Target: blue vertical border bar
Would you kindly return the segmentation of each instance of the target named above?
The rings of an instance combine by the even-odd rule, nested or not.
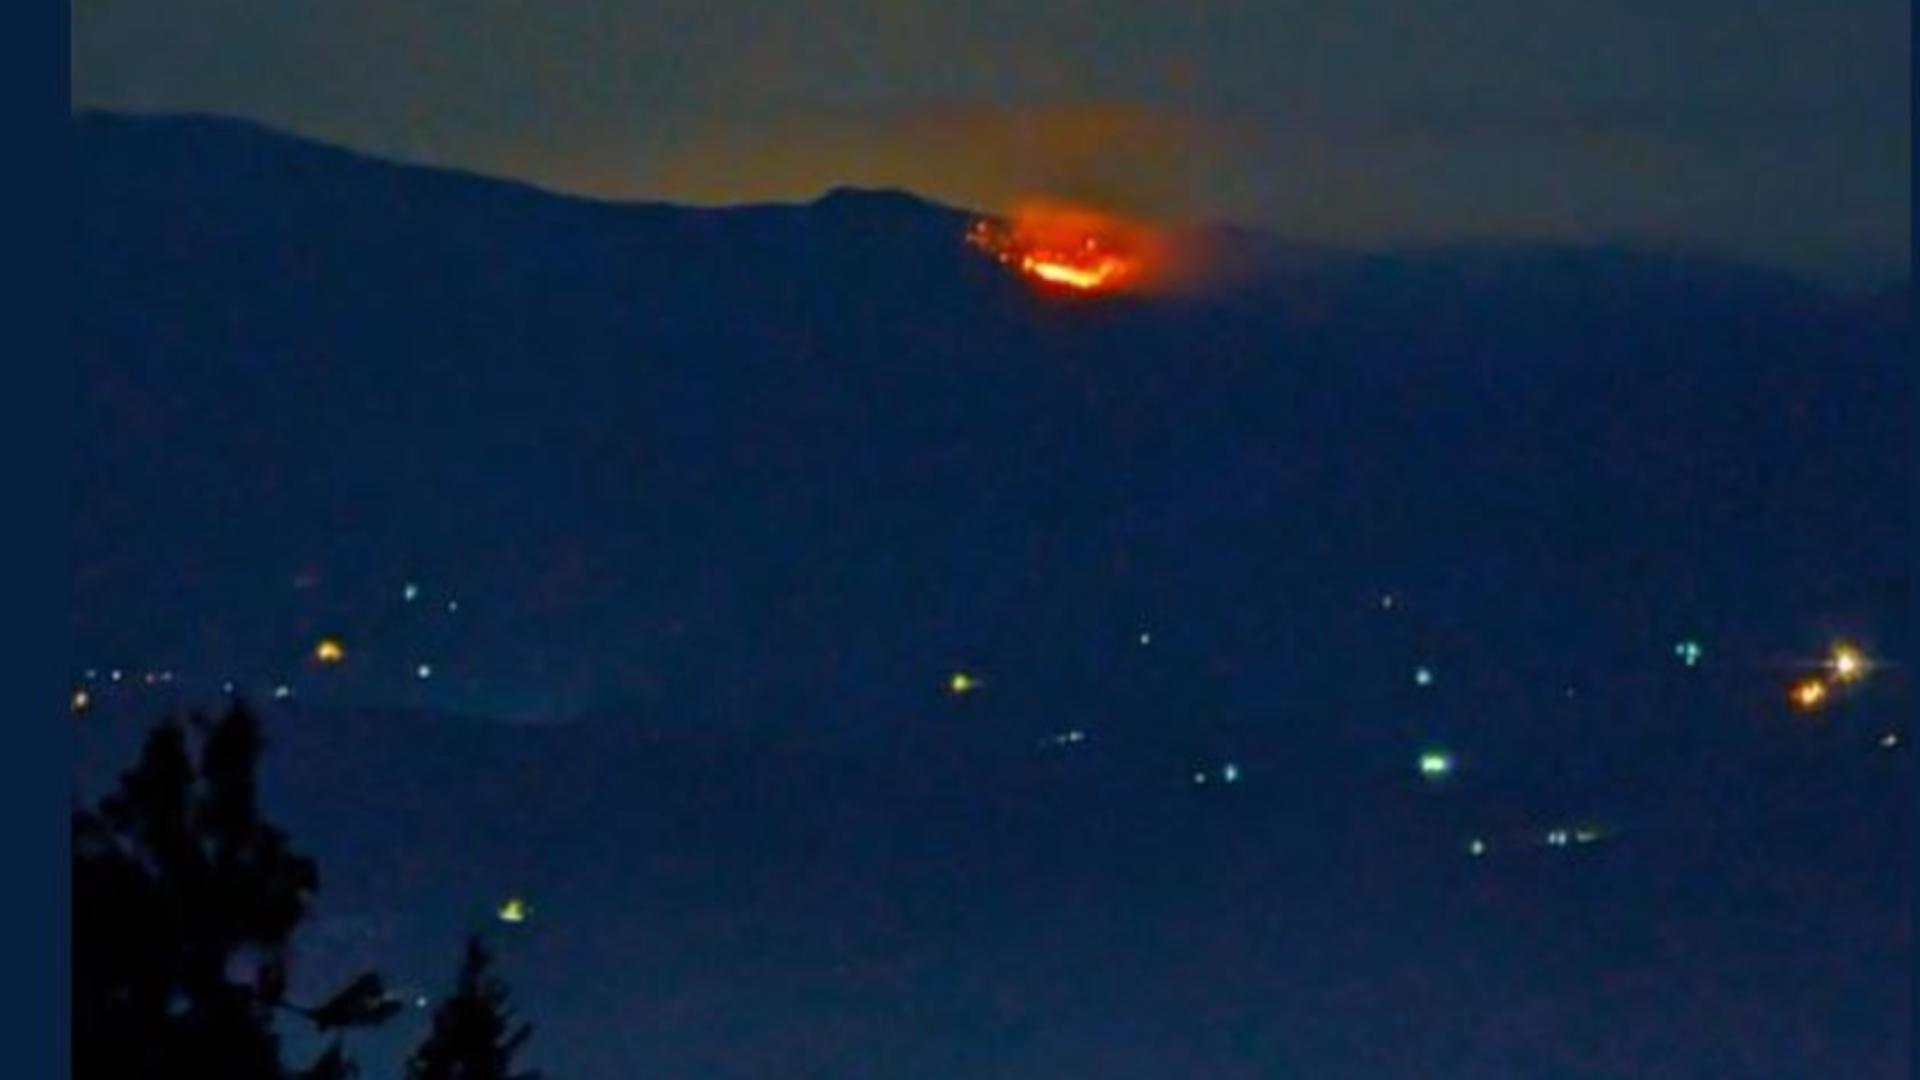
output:
[[[10,151],[0,172],[10,187],[5,359],[0,362],[0,401],[5,401],[5,510],[0,536],[6,550],[7,700],[4,793],[6,884],[0,889],[11,960],[4,1015],[14,1059],[10,1073],[23,1077],[70,1076],[70,814],[73,741],[67,704],[71,677],[68,545],[72,415],[70,328],[74,207],[70,187],[70,9],[67,3],[33,2],[5,5]]]

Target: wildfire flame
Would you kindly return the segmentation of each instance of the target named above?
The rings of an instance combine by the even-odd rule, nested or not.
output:
[[[967,241],[1002,263],[1038,281],[1080,292],[1109,292],[1141,284],[1152,265],[1157,238],[1151,229],[1096,210],[1033,201],[1019,206],[1005,221],[981,220],[971,225]]]

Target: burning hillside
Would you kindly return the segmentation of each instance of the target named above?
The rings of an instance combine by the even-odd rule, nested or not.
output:
[[[979,219],[969,229],[967,241],[1003,263],[1043,284],[1081,292],[1113,292],[1141,287],[1158,271],[1163,244],[1153,228],[1096,210],[1032,201],[1017,208],[1004,220]]]

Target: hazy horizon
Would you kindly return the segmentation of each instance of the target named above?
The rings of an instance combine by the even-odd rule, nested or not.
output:
[[[405,10],[356,2],[314,12],[196,0],[159,9],[120,4],[81,5],[72,11],[72,98],[82,108],[229,115],[378,156],[519,179],[559,193],[704,205],[803,199],[835,186],[902,187],[941,201],[993,210],[1031,194],[1073,198],[1160,220],[1229,220],[1307,242],[1372,248],[1476,238],[1582,242],[1625,239],[1706,250],[1838,281],[1906,280],[1910,263],[1910,10],[1905,3],[1751,6],[1687,0],[1644,11],[1471,4],[1428,10],[1372,2],[1319,12],[1294,5],[1212,5],[1200,10],[1156,2],[1105,12],[1068,4],[974,5],[963,13],[920,2],[876,6],[845,0],[791,12],[723,2],[578,5],[530,13],[507,4]]]

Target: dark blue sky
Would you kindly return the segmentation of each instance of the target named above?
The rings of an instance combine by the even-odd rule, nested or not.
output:
[[[1405,2],[1041,3],[829,0],[801,5],[693,0],[398,5],[355,0],[324,5],[195,0],[159,5],[107,0],[73,7],[73,92],[77,106],[235,114],[389,156],[462,166],[592,195],[705,202],[806,198],[834,184],[900,185],[965,205],[994,206],[1035,190],[1082,196],[1153,214],[1251,221],[1303,239],[1368,244],[1472,238],[1625,238],[1694,244],[1849,280],[1904,275],[1909,252],[1909,5],[1901,0],[1620,3]]]

